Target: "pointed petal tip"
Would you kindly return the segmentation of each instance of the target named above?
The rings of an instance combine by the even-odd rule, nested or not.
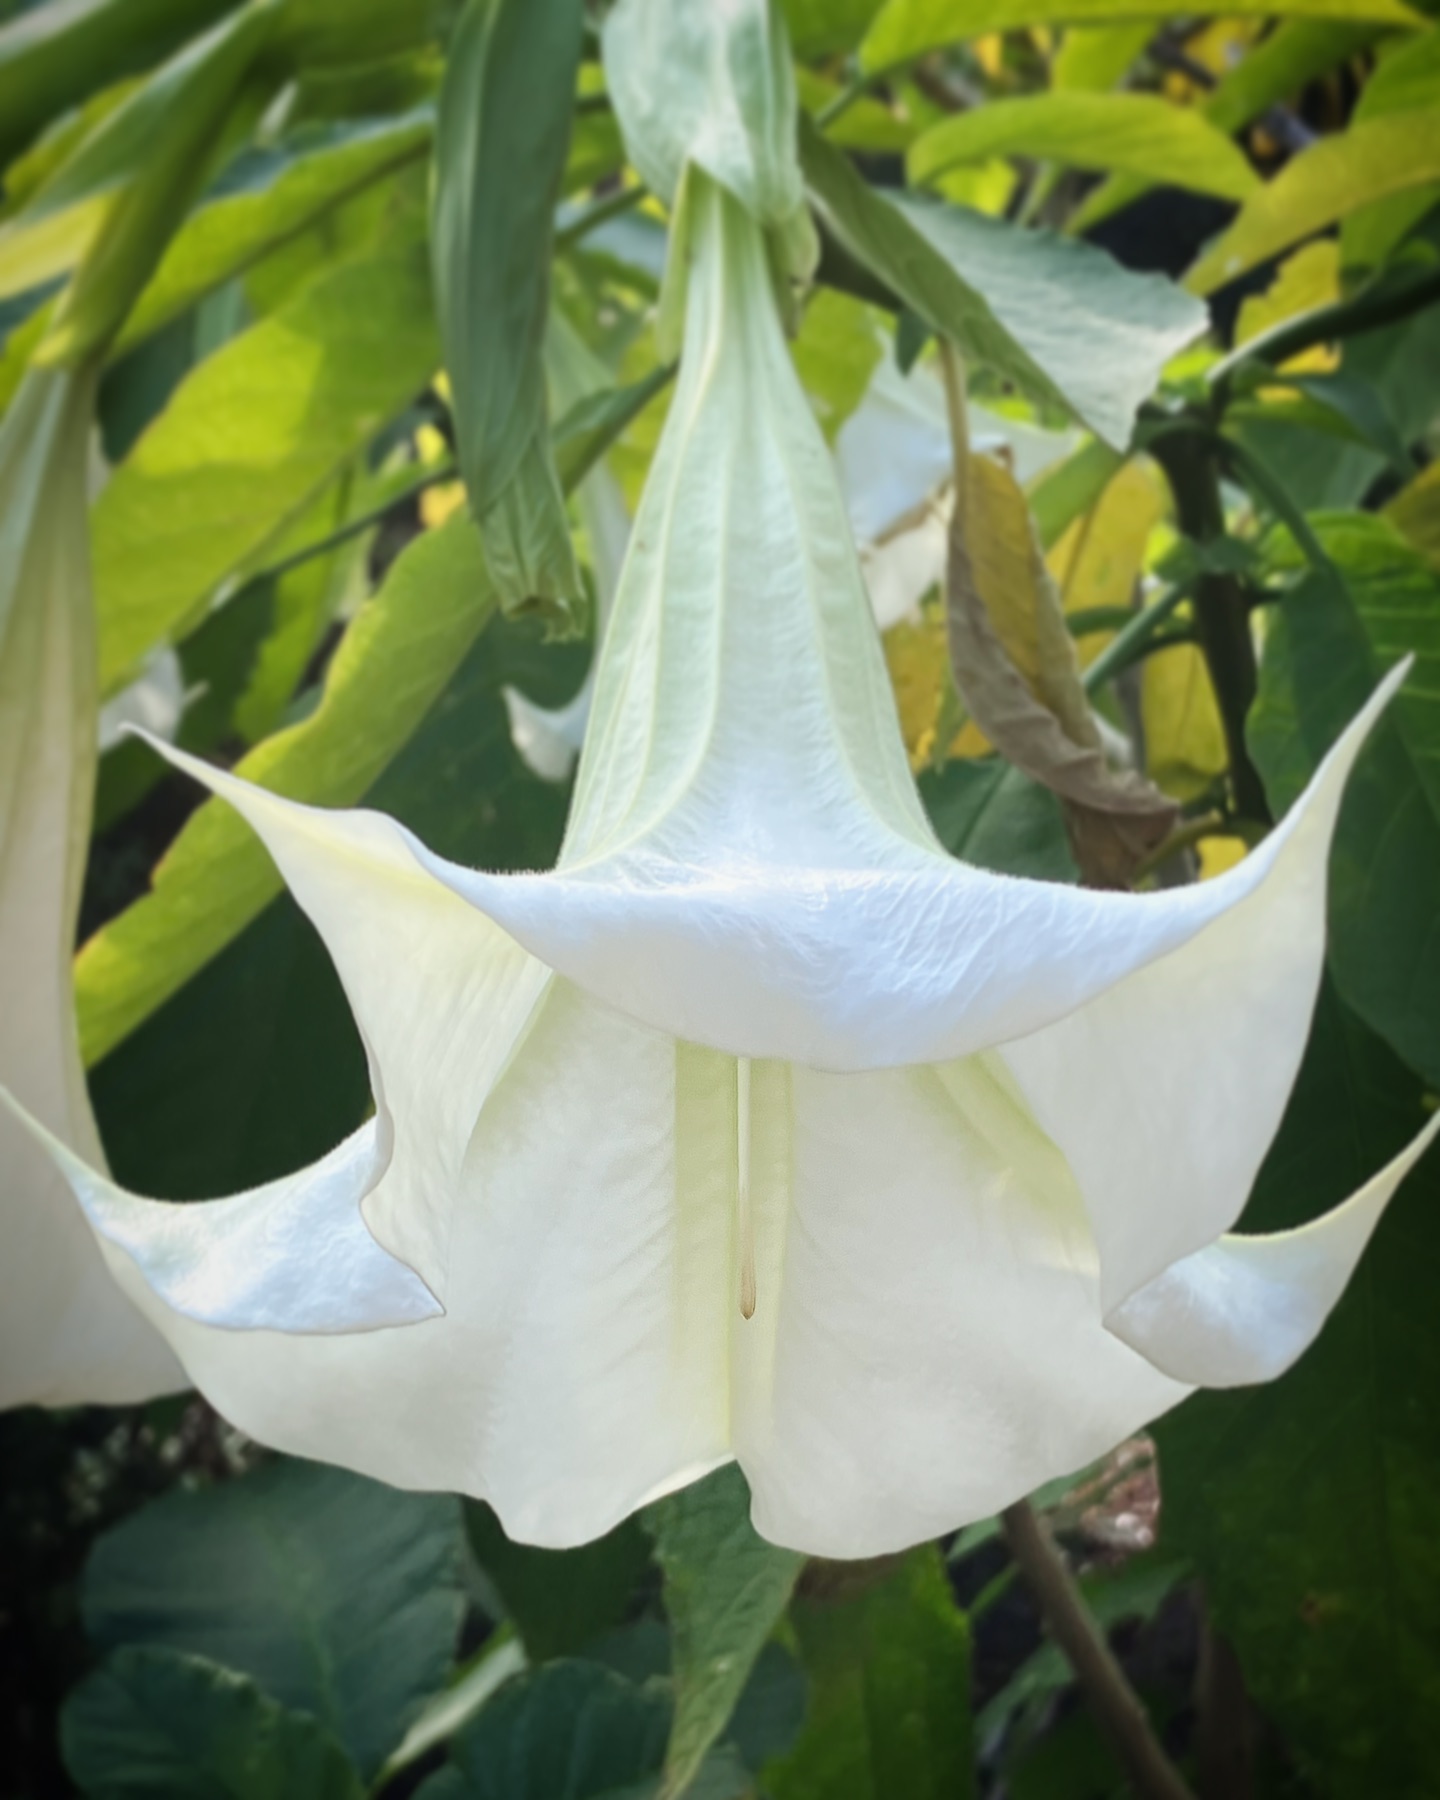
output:
[[[380,1179],[388,1159],[372,1120],[305,1171],[225,1199],[186,1203],[157,1201],[130,1194],[93,1168],[39,1123],[2,1084],[0,1101],[45,1151],[73,1193],[120,1285],[163,1334],[180,1319],[221,1329],[324,1336],[418,1324],[443,1316],[443,1305],[416,1271],[381,1247],[364,1222],[360,1204]]]
[[[1189,1385],[1219,1388],[1253,1385],[1282,1376],[1313,1343],[1343,1293],[1394,1193],[1440,1132],[1439,1111],[1404,1150],[1347,1200],[1300,1228],[1268,1235],[1228,1234],[1169,1267],[1107,1314],[1105,1327],[1164,1374]]]

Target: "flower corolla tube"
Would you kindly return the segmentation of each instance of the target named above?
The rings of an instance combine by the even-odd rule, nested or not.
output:
[[[1248,1383],[1278,1375],[1319,1331],[1389,1196],[1430,1133],[1344,1205],[1306,1228],[1270,1238],[1230,1236],[1299,1067],[1322,965],[1327,850],[1346,773],[1394,677],[1340,740],[1286,820],[1229,875],[1151,896],[1102,893],[985,874],[946,855],[920,809],[832,464],[786,349],[762,230],[728,193],[692,168],[685,353],[603,646],[568,834],[554,872],[496,876],[446,864],[388,817],[299,806],[170,752],[251,821],[330,948],[370,1056],[375,1116],[314,1168],[250,1194],[182,1207],[133,1198],[54,1144],[117,1280],[221,1412],[259,1441],[416,1488],[461,1490],[491,1500],[512,1536],[560,1547],[596,1536],[640,1504],[734,1457],[750,1479],[756,1526],[774,1541],[837,1558],[886,1552],[986,1514],[1094,1458],[1201,1384]]]
[[[88,371],[37,370],[27,374],[0,425],[0,1080],[56,1138],[99,1167],[103,1166],[76,1041],[72,975],[73,941],[89,833],[96,760],[96,679],[86,526],[87,474],[94,378]],[[169,1348],[116,1286],[53,1161],[13,1114],[0,1110],[0,1407],[29,1399],[54,1404],[134,1401],[184,1386],[184,1375]]]

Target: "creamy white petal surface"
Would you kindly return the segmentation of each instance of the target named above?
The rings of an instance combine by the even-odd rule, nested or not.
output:
[[[87,375],[47,371],[28,373],[0,425],[0,1077],[38,1121],[92,1165],[103,1166],[76,1046],[71,959],[88,836],[95,761],[95,673],[86,515],[86,478],[93,384]],[[113,1284],[95,1241],[50,1158],[9,1111],[0,1108],[0,1404],[137,1401],[184,1385],[183,1374],[170,1351]]]
[[[1228,1235],[1174,1264],[1116,1308],[1107,1322],[1112,1332],[1177,1379],[1211,1387],[1241,1386],[1271,1380],[1283,1373],[1310,1344],[1339,1299],[1395,1190],[1440,1131],[1439,1113],[1409,1146],[1347,1201],[1301,1228],[1264,1236]]]
[[[919,806],[833,469],[781,337],[760,228],[714,186],[693,175],[686,355],[597,668],[593,710],[560,868],[550,874],[493,876],[448,865],[388,818],[302,807],[167,751],[245,814],[327,942],[367,1043],[378,1112],[371,1136],[343,1145],[328,1185],[312,1170],[285,1188],[282,1240],[264,1278],[217,1292],[206,1275],[263,1197],[190,1206],[183,1234],[146,1203],[103,1190],[103,1227],[123,1280],[219,1409],[260,1440],[407,1485],[485,1495],[516,1537],[562,1546],[597,1535],[644,1500],[735,1456],[750,1476],[758,1525],[776,1540],[832,1556],[879,1554],[983,1514],[1089,1460],[1205,1380],[1266,1368],[1317,1332],[1394,1181],[1394,1170],[1291,1249],[1226,1237],[1280,1116],[1303,1047],[1322,960],[1326,854],[1345,775],[1398,671],[1336,746],[1303,799],[1263,846],[1221,880],[1141,898],[1003,879],[962,866],[942,852]],[[297,1276],[308,1239],[295,1206],[311,1190],[317,1246],[336,1215],[352,1252],[357,1204],[377,1246],[346,1294],[315,1296]],[[445,1313],[396,1328],[394,1307],[428,1304],[420,1280]],[[339,1334],[323,1322],[368,1304],[372,1329]]]

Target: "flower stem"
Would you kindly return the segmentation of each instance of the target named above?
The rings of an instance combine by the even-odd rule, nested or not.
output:
[[[1196,1800],[1192,1790],[1169,1760],[1156,1737],[1147,1712],[1125,1676],[1084,1602],[1048,1531],[1027,1501],[1021,1501],[1003,1511],[1002,1524],[1011,1552],[1032,1589],[1047,1627],[1069,1662],[1096,1718],[1119,1756],[1137,1794],[1144,1800]]]

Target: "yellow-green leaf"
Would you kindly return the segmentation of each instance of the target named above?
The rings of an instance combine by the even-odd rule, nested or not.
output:
[[[1195,798],[1228,768],[1228,755],[1223,726],[1204,656],[1194,644],[1181,644],[1150,654],[1143,663],[1141,681],[1141,708],[1148,774],[1167,794],[1183,802]]]
[[[957,164],[978,162],[995,155],[1025,155],[1093,171],[1126,171],[1229,199],[1243,200],[1258,187],[1258,179],[1237,147],[1198,114],[1153,95],[1087,92],[1075,89],[1003,99],[948,118],[918,138],[906,156],[911,182],[924,183]]]
[[[1440,179],[1440,130],[1431,111],[1409,111],[1360,123],[1347,131],[1323,138],[1296,157],[1246,203],[1232,225],[1190,271],[1185,284],[1193,292],[1205,295],[1296,243],[1340,221],[1363,205]]]
[[[1131,19],[1169,20],[1176,10],[1170,0],[975,0],[961,7],[952,0],[887,0],[866,35],[859,51],[863,68],[872,73],[902,65],[944,45],[989,34],[1041,25],[1113,23]],[[1198,0],[1184,10],[1191,15],[1293,16],[1422,28],[1425,19],[1399,0]]]
[[[1412,545],[1423,553],[1436,567],[1440,569],[1440,461],[1431,464],[1388,503],[1384,510],[1385,517]]]
[[[202,612],[222,583],[265,549],[357,450],[422,389],[440,362],[424,255],[417,245],[406,253],[346,265],[309,286],[281,310],[237,337],[192,372],[101,495],[92,516],[102,681],[108,692],[120,684],[154,645]]]

